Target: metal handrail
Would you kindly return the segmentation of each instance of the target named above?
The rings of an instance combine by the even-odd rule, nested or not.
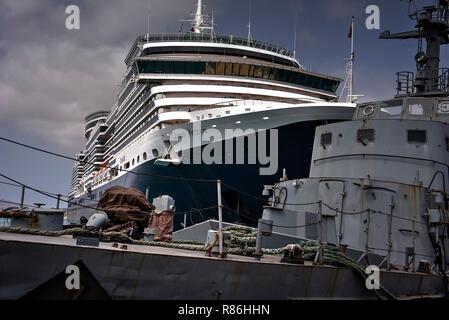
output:
[[[248,41],[248,39],[241,38],[232,36],[216,36],[205,34],[188,33],[186,34],[156,34],[150,35],[150,34],[141,36],[136,40],[140,46],[141,45],[146,43],[161,42],[203,42],[238,45],[255,48],[265,50],[292,58],[294,55],[293,51],[277,46],[268,43],[255,40]]]
[[[406,71],[396,72],[397,80],[396,79],[397,84],[397,95],[406,95],[413,94],[414,90],[414,73],[412,72]]]
[[[441,68],[432,70],[432,75],[429,82],[426,84],[428,91],[433,91],[432,88],[436,88],[438,90],[442,92],[449,92],[449,68]],[[415,93],[415,76],[413,72],[404,71],[396,73],[397,91],[397,95],[407,95]]]
[[[449,92],[449,68],[441,68],[439,69],[438,82],[439,90],[443,92]]]

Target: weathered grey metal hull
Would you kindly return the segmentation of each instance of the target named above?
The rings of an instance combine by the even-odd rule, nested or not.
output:
[[[375,293],[367,290],[361,279],[352,269],[329,266],[298,265],[279,263],[279,257],[264,257],[259,263],[252,258],[229,255],[225,260],[213,257],[206,257],[203,252],[194,252],[176,249],[131,245],[126,250],[113,247],[113,243],[100,243],[99,247],[76,246],[76,239],[17,234],[0,233],[0,299],[17,299],[63,272],[67,266],[81,260],[111,298],[116,299],[305,299],[376,299]],[[381,272],[380,280],[383,286],[401,298],[431,297],[444,295],[445,290],[442,277],[428,274],[397,272]]]

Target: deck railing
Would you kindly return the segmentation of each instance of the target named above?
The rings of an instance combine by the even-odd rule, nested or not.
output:
[[[130,61],[134,55],[137,48],[147,43],[168,42],[194,42],[213,43],[235,45],[259,49],[268,51],[285,56],[289,58],[294,58],[294,52],[290,50],[265,42],[254,40],[247,41],[248,39],[231,36],[217,36],[206,34],[186,33],[188,34],[149,34],[138,37],[134,44],[132,49],[127,57],[126,61]]]

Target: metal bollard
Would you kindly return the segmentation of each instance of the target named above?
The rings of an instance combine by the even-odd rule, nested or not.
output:
[[[259,219],[258,224],[256,241],[256,245],[255,256],[256,260],[260,260],[261,256],[263,255],[262,248],[262,240],[263,236],[271,236],[272,232],[273,225],[273,221],[271,220]]]

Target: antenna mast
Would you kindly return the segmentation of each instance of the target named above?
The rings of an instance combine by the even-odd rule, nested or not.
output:
[[[380,35],[380,39],[418,39],[418,52],[415,57],[417,69],[415,74],[411,72],[401,72],[397,73],[397,96],[411,95],[420,96],[447,96],[449,93],[449,68],[440,68],[440,64],[441,46],[449,44],[449,0],[438,0],[436,5],[431,6],[427,6],[420,10],[417,9],[414,1],[410,0],[409,15],[413,20],[416,20],[415,30],[397,33],[393,33],[386,31]],[[415,12],[411,12],[411,5],[413,4],[416,10]],[[423,48],[423,41],[426,40],[426,48]]]
[[[148,1],[147,12],[148,10],[147,15],[147,31],[146,38],[147,42],[149,41],[150,29],[150,5]]]
[[[248,27],[248,31],[247,44],[249,47],[252,43],[251,28],[251,0],[249,0],[249,14]]]
[[[202,0],[198,0],[197,2],[197,6],[196,13],[191,15],[194,17],[190,20],[180,20],[183,22],[187,22],[191,23],[192,27],[190,31],[191,33],[200,34],[205,33],[206,31],[210,33],[210,36],[212,40],[215,36],[214,27],[214,18],[212,14],[212,19],[207,15],[203,13],[203,2]]]
[[[348,103],[356,103],[360,95],[354,95],[354,81],[353,70],[355,58],[354,39],[354,24],[356,18],[352,17],[351,26],[348,37],[351,39],[351,48],[350,57],[345,60],[347,60],[346,67],[346,78],[343,89],[340,95],[340,102],[342,98],[345,91],[347,92],[346,101]]]
[[[201,33],[201,27],[203,23],[202,4],[202,0],[198,0],[197,5],[197,9],[196,13],[194,17],[193,24],[192,32],[197,33]]]
[[[294,43],[293,47],[294,47],[293,53],[295,60],[296,58],[296,52],[297,36],[297,18],[298,14],[296,12],[295,16],[294,25]]]

